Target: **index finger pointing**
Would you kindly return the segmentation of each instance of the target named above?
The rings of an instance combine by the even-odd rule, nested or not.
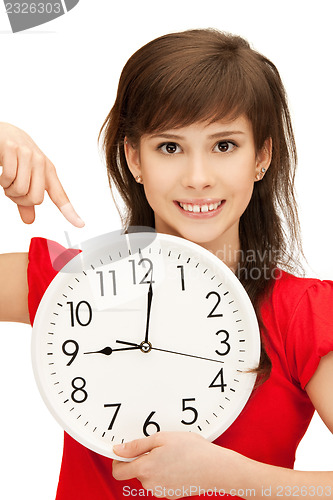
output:
[[[76,227],[81,228],[85,225],[84,221],[81,219],[74,209],[58,177],[54,166],[50,162],[50,166],[48,166],[46,173],[46,190],[52,202],[56,205],[67,220]]]

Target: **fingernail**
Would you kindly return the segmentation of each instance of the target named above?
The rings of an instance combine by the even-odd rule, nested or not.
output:
[[[60,207],[60,210],[65,217],[70,223],[79,228],[81,228],[85,226],[84,222],[78,215],[70,202],[69,202],[64,205]]]
[[[125,444],[115,444],[117,445],[113,445],[113,451],[117,454],[121,454],[121,452],[123,452],[125,448]]]

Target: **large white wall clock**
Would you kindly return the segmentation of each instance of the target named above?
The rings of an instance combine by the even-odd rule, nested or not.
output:
[[[146,436],[159,431],[193,431],[212,441],[226,430],[242,410],[250,395],[256,378],[249,370],[257,366],[260,354],[260,340],[257,320],[249,298],[236,277],[218,258],[199,246],[180,238],[161,234],[135,233],[117,238],[107,244],[98,244],[74,257],[50,284],[39,306],[33,327],[32,348],[33,367],[39,389],[48,408],[64,429],[81,444],[105,456],[120,459],[111,451],[114,444]]]

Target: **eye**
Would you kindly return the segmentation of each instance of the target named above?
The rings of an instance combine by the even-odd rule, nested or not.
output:
[[[164,143],[158,146],[159,151],[160,150],[165,154],[173,154],[178,153],[181,151],[180,147],[177,143],[171,142],[166,142],[168,143]]]
[[[234,142],[230,141],[219,141],[215,146],[213,150],[213,151],[217,152],[221,152],[225,153],[233,151],[237,146]]]

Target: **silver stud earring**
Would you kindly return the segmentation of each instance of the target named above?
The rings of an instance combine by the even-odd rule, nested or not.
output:
[[[266,170],[265,168],[261,168],[261,171],[256,175],[256,179],[258,180],[262,180],[265,174]]]

